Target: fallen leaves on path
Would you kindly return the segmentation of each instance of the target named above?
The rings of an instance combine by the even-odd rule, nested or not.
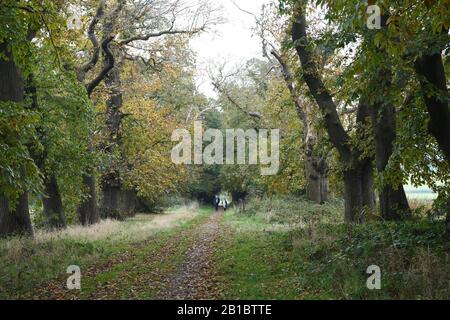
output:
[[[148,240],[138,243],[130,250],[117,255],[101,265],[93,266],[82,272],[82,289],[84,283],[90,282],[94,287],[87,292],[83,291],[67,291],[65,277],[62,276],[58,279],[37,290],[36,295],[39,299],[55,299],[59,300],[78,299],[97,299],[101,300],[112,299],[218,299],[221,295],[221,290],[217,278],[213,257],[219,232],[219,222],[222,216],[216,213],[207,219],[207,221],[182,230],[173,236],[166,239],[160,245],[148,250],[148,246],[154,241],[158,241],[158,234],[154,235]],[[98,280],[105,276],[110,277],[105,280]],[[120,265],[124,268],[116,268]]]
[[[218,239],[219,221],[221,214],[215,213],[201,228],[197,240],[194,244],[188,251],[185,259],[176,275],[170,280],[170,286],[163,294],[164,299],[192,300],[207,299],[217,299],[221,296],[217,281],[217,277],[215,268],[213,264],[212,256],[215,248],[215,243]]]

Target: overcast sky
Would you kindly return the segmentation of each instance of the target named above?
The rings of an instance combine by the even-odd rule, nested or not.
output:
[[[192,41],[192,47],[197,54],[198,69],[197,80],[200,91],[210,97],[214,97],[215,93],[206,74],[207,66],[221,64],[225,59],[231,65],[239,64],[253,57],[262,57],[261,50],[261,41],[256,37],[252,37],[252,33],[251,29],[254,25],[254,18],[248,14],[241,11],[233,4],[232,0],[214,0],[214,4],[220,5],[224,23],[215,27],[213,30],[203,34]],[[268,0],[234,0],[239,7],[248,11],[258,14],[263,4],[268,2]]]

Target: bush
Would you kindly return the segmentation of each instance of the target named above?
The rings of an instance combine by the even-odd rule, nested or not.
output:
[[[338,199],[332,200],[322,205],[313,203],[301,197],[285,196],[287,197],[257,198],[251,198],[247,206],[246,215],[258,215],[262,217],[269,223],[294,224],[298,224],[307,225],[316,224],[320,222],[333,223],[341,222],[343,218],[343,201]]]
[[[179,196],[172,196],[170,197],[162,197],[156,201],[143,198],[138,198],[137,205],[137,212],[142,213],[155,214],[159,214],[164,212],[167,208],[187,206],[191,204],[193,201]]]
[[[124,210],[118,209],[120,210],[106,209],[101,207],[99,208],[100,216],[103,219],[109,219],[121,221],[125,221],[129,216]]]
[[[270,230],[274,224],[288,224],[289,228],[271,230],[284,230],[276,234],[282,238],[284,231],[286,236],[286,244],[273,250],[285,253],[290,265],[294,266],[300,275],[298,296],[307,299],[448,299],[450,284],[448,272],[450,245],[450,235],[445,231],[443,219],[434,220],[422,215],[408,221],[394,222],[382,222],[372,221],[359,225],[348,225],[343,223],[344,208],[342,200],[333,200],[323,205],[314,204],[303,198],[291,197],[276,197],[272,198],[254,198],[249,201],[246,220],[256,223],[261,220],[265,223],[264,230]],[[382,289],[370,291],[366,288],[367,277],[366,270],[370,265],[379,265],[382,275]]]
[[[372,222],[362,225],[346,225],[342,224],[334,225],[318,225],[312,233],[304,228],[294,229],[290,234],[294,252],[304,261],[302,268],[302,274],[308,275],[303,278],[303,285],[308,288],[319,288],[346,299],[365,299],[369,298],[386,299],[448,299],[449,280],[448,273],[448,264],[450,245],[449,238],[442,226],[442,222],[433,223],[425,219],[418,221],[411,221],[396,223],[388,223]],[[380,267],[382,272],[382,290],[368,291],[365,287],[365,280],[368,276],[365,272],[369,265],[376,265]]]

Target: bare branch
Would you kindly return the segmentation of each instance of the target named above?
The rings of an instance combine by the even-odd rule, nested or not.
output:
[[[102,49],[106,56],[107,62],[98,76],[94,79],[88,84],[86,86],[87,91],[89,96],[91,95],[93,91],[101,82],[108,74],[114,67],[115,63],[115,59],[114,56],[109,47],[109,45],[115,37],[111,36],[110,36],[102,41]]]
[[[171,30],[171,29],[149,34],[143,35],[139,35],[131,37],[127,39],[118,41],[119,45],[125,45],[131,43],[129,42],[138,41],[146,41],[150,39],[151,38],[159,37],[165,35],[186,34],[192,35],[199,32],[205,30],[202,28],[194,30]]]
[[[88,73],[97,63],[99,59],[100,49],[100,45],[95,34],[96,28],[97,25],[104,14],[105,4],[106,0],[100,0],[98,8],[96,13],[89,26],[88,31],[88,36],[93,46],[93,51],[91,59],[84,65],[80,67],[78,72],[79,74],[79,79],[82,80],[84,79],[86,73]]]
[[[133,5],[136,13],[131,15],[135,20],[123,26],[126,30],[124,38],[117,41],[119,45],[128,45],[135,41],[146,41],[166,35],[176,35],[185,34],[191,36],[206,30],[210,26],[220,21],[211,15],[215,10],[209,7],[209,3],[201,1],[200,2],[190,1],[186,3],[180,0],[164,1],[158,1],[154,0],[150,5],[149,1],[137,1]],[[176,22],[183,22],[183,26],[180,25]]]
[[[270,53],[277,60],[281,67],[281,72],[292,99],[294,102],[299,116],[305,126],[308,127],[307,116],[303,108],[300,103],[299,98],[299,94],[296,90],[294,84],[294,80],[292,74],[289,67],[280,54],[273,48]]]
[[[105,22],[103,30],[104,34],[104,38],[101,46],[104,53],[106,62],[99,74],[88,84],[87,83],[86,87],[89,97],[93,91],[106,77],[113,68],[114,68],[116,60],[113,53],[109,47],[110,43],[114,40],[115,36],[113,33],[114,29],[114,25],[120,13],[125,5],[125,0],[119,0],[117,6],[110,14]]]
[[[224,89],[217,81],[213,81],[212,83],[214,87],[217,91],[225,96],[229,102],[239,110],[248,116],[254,118],[261,119],[262,115],[258,112],[256,112],[248,111],[237,102],[229,93],[229,92]]]

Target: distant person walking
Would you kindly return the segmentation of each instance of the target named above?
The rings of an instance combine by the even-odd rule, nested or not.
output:
[[[216,195],[214,199],[214,204],[216,213],[218,211],[219,205],[221,201],[219,197],[219,196]]]

